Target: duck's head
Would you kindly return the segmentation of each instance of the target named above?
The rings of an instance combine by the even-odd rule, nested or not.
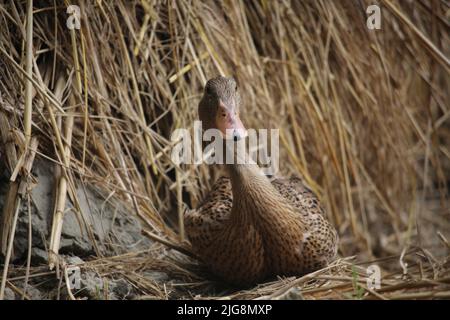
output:
[[[239,115],[240,103],[240,96],[237,84],[234,78],[228,78],[220,76],[211,79],[206,83],[203,96],[199,104],[198,112],[200,121],[202,121],[202,126],[204,130],[213,129],[218,129],[222,134],[222,136],[228,139],[231,138],[238,140],[245,137],[247,133]]]

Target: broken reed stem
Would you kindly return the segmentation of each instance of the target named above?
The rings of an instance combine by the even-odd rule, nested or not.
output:
[[[1,254],[6,255],[10,230],[11,230],[12,221],[14,214],[15,202],[17,197],[18,183],[10,180],[2,211],[2,216],[0,228],[0,250]],[[10,171],[14,169],[18,160],[16,149],[12,135],[12,126],[14,123],[12,117],[8,117],[6,113],[0,110],[0,133],[2,142],[5,147],[5,154],[7,161],[7,166]],[[3,103],[3,101],[0,96],[0,103]]]
[[[30,272],[31,263],[32,245],[32,222],[31,201],[31,197],[29,192],[27,192],[26,196],[27,196],[28,228],[28,248],[27,255],[26,272],[25,276],[23,289],[22,300],[24,300],[26,295],[26,291],[27,291]]]
[[[176,193],[177,191],[177,202],[178,220],[179,232],[180,242],[184,242],[185,238],[184,215],[182,197],[182,188],[181,173],[178,167],[174,170],[176,170],[176,181],[178,181],[177,186]]]
[[[14,240],[14,238],[17,222],[20,207],[21,201],[20,197],[17,197],[16,201],[15,210],[14,214],[11,228],[11,232],[9,233],[9,237],[8,246],[4,263],[4,265],[1,282],[0,291],[0,300],[4,300],[4,295],[7,278],[9,263],[11,258]]]
[[[77,300],[73,294],[71,289],[70,284],[71,283],[68,274],[67,267],[65,266],[63,266],[63,270],[65,282],[66,287],[68,295],[71,300]]]
[[[33,58],[33,0],[27,0],[27,17],[26,22],[27,26],[26,31],[26,72],[29,76],[29,78],[32,78]],[[25,100],[24,123],[25,145],[24,153],[27,149],[31,138],[32,112],[32,101],[33,97],[32,94],[33,86],[30,80],[26,78],[25,89]]]
[[[52,227],[49,250],[49,267],[51,271],[58,262],[58,256],[64,215],[68,188],[68,183],[66,173],[67,171],[62,168],[61,167],[59,180],[57,183],[57,189]],[[64,153],[62,155],[64,162],[67,166],[70,162],[71,151],[72,135],[74,120],[73,112],[69,112],[66,116],[64,125],[65,129],[64,135],[65,141]],[[74,106],[74,99],[72,94],[70,100],[70,104]]]
[[[12,229],[13,219],[15,211],[17,204],[16,202],[18,197],[18,191],[19,185],[18,181],[13,181],[9,183],[8,190],[5,201],[2,214],[3,216],[2,222],[1,237],[2,235],[1,244],[1,253],[6,256],[11,231]]]
[[[81,41],[83,57],[83,65],[85,66],[83,70],[84,72],[84,78],[83,76],[84,84],[84,120],[83,127],[84,125],[83,138],[83,145],[82,168],[82,172],[84,172],[86,159],[86,150],[88,134],[88,122],[89,118],[88,97],[88,86],[87,73],[86,64],[87,66],[86,55],[85,40],[82,32],[81,34]],[[79,89],[80,91],[80,96],[81,94],[81,89]]]

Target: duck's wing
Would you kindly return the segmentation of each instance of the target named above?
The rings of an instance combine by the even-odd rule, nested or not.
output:
[[[298,218],[305,224],[307,232],[304,234],[303,245],[305,265],[312,270],[325,266],[334,259],[337,253],[338,245],[338,235],[335,229],[327,220],[325,216],[325,211],[315,194],[307,186],[300,178],[279,178],[272,181],[273,186],[279,191],[281,195],[291,203],[299,215]]]
[[[286,199],[296,208],[299,213],[311,215],[312,213],[317,213],[324,216],[324,210],[319,201],[317,197],[309,187],[304,183],[302,179],[295,177],[290,178],[277,178],[272,181],[273,186],[279,191],[282,196]]]
[[[232,196],[231,183],[229,177],[220,177],[215,183],[211,190],[200,204],[197,209],[186,211],[184,218],[184,223],[187,236],[193,246],[196,250],[200,250],[210,244],[215,234],[222,229],[225,221],[228,220],[231,211],[232,203]]]

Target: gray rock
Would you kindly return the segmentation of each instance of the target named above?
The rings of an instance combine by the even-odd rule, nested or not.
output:
[[[80,279],[81,289],[78,291],[80,296],[86,296],[90,299],[100,299],[100,300],[104,298],[104,292],[103,294],[104,287],[104,283],[103,279],[98,276],[93,272],[83,272],[81,275],[81,281]]]
[[[14,258],[26,257],[28,249],[29,216],[28,209],[26,201],[22,201],[22,204],[19,213],[16,233],[14,243]],[[31,202],[31,226],[32,236],[31,241],[33,249],[34,248],[46,249],[45,248],[44,242],[48,234],[48,229],[46,220],[44,220],[37,210],[35,205]]]
[[[127,208],[121,203],[109,201],[105,202],[106,196],[102,196],[99,192],[87,185],[84,189],[80,184],[76,191],[81,213],[77,213],[68,197],[63,224],[60,244],[60,253],[85,257],[96,253],[93,245],[94,239],[99,252],[105,256],[146,249],[150,244],[150,240],[141,235],[141,225],[139,219],[128,212]],[[38,183],[32,190],[31,217],[33,256],[32,265],[45,263],[47,258],[45,251],[48,247],[53,215],[54,187],[54,179],[55,165],[47,160],[37,157],[33,166],[33,173]],[[25,259],[28,248],[29,216],[26,201],[22,201],[19,215],[14,246],[14,259]],[[7,187],[8,175],[4,174],[0,178],[0,215],[2,210]],[[89,227],[92,232],[87,232]]]
[[[5,289],[4,296],[4,300],[15,300],[16,298],[16,296],[13,290],[7,287]]]
[[[28,285],[26,293],[31,300],[41,300],[43,299],[43,295],[41,291],[36,288],[36,287]]]
[[[135,296],[133,286],[128,282],[124,279],[110,280],[112,279],[103,279],[94,272],[89,271],[87,272],[82,272],[81,277],[80,286],[82,287],[78,290],[73,290],[73,294],[75,291],[78,297],[84,297],[89,299],[102,300],[107,298],[111,300],[116,300],[131,299]],[[108,288],[108,295],[105,294],[105,289]]]
[[[31,300],[42,300],[44,297],[43,293],[33,285],[30,283],[29,282],[26,288],[26,296]],[[16,286],[22,290],[24,290],[24,284],[25,283],[21,282]],[[17,296],[17,298],[22,298],[18,296]]]
[[[74,265],[78,265],[86,263],[83,260],[77,256],[71,256],[69,257],[65,257],[67,264]]]
[[[125,280],[123,279],[117,279],[119,280],[111,281],[109,284],[109,289],[110,293],[109,296],[111,300],[118,300],[129,299],[133,297],[134,296],[133,292],[133,288],[131,284]]]
[[[69,238],[62,236],[60,242],[60,253],[67,254],[73,254],[81,256],[86,256],[94,254],[93,246],[88,242],[86,238],[81,237],[75,238]]]
[[[41,249],[37,247],[33,247],[35,248],[32,248],[31,259],[33,265],[37,265],[46,264],[48,260],[48,255],[47,251]]]

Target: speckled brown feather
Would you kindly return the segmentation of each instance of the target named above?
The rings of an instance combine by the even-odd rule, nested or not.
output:
[[[202,251],[210,244],[217,232],[223,229],[224,223],[229,217],[232,206],[232,192],[230,179],[222,176],[216,181],[207,195],[199,205],[197,209],[188,211],[185,215],[184,222],[186,232],[190,241],[197,251]]]

